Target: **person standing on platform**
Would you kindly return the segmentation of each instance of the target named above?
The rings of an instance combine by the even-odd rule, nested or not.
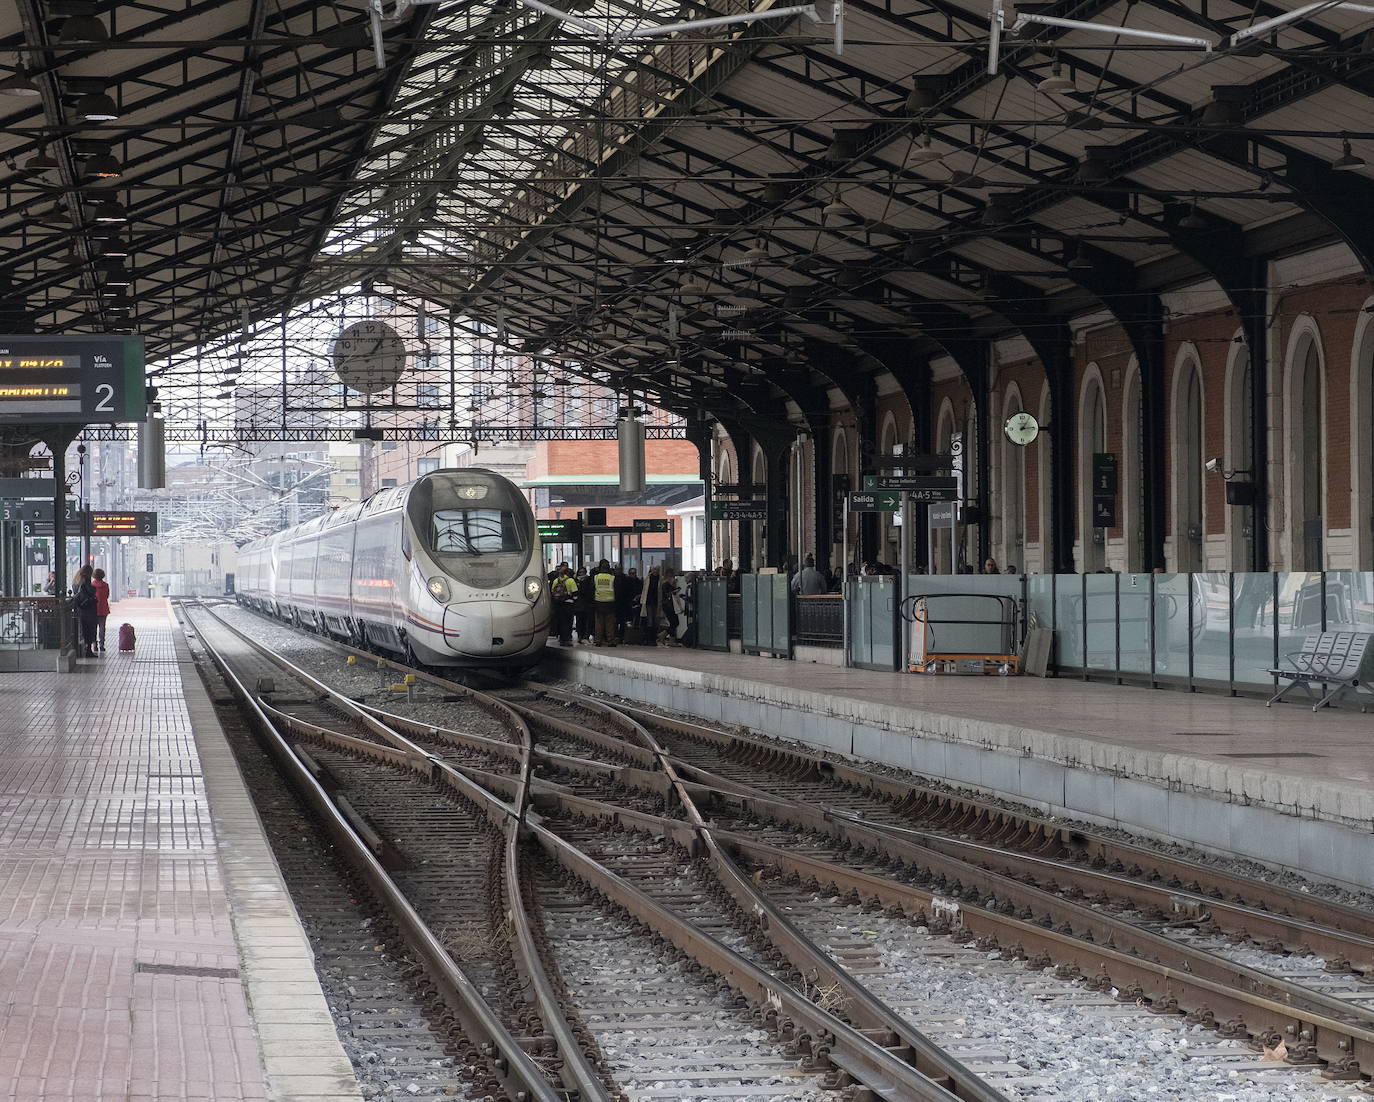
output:
[[[598,563],[591,577],[595,646],[616,646],[616,576],[611,569],[609,562],[603,558]]]
[[[804,565],[792,580],[791,589],[794,594],[805,596],[821,595],[827,593],[829,586],[824,576],[816,569],[814,555],[808,553],[804,559]]]
[[[675,571],[672,566],[665,564],[662,569],[659,586],[662,614],[666,627],[660,639],[664,646],[675,647],[683,646],[676,635],[680,622],[677,604],[680,596]]]
[[[57,584],[57,575],[55,571],[50,571],[44,586],[44,593],[50,596],[54,596],[58,595]]]
[[[106,626],[110,611],[109,603],[110,593],[110,588],[106,580],[106,575],[104,569],[96,569],[93,573],[92,583],[97,596],[96,617],[96,647],[100,653],[106,651]]]
[[[73,595],[73,607],[76,611],[80,630],[81,654],[87,657],[96,657],[95,644],[98,600],[97,593],[92,582],[92,567],[88,564],[81,567],[76,576],[76,583]]]
[[[655,645],[661,614],[659,593],[660,569],[658,565],[653,565],[645,577],[640,596],[641,624],[641,637],[645,645]]]
[[[550,590],[556,626],[560,644],[565,647],[572,646],[572,636],[578,587],[567,563],[561,563],[550,586]]]
[[[593,587],[591,575],[580,565],[575,575],[578,588],[578,594],[575,604],[576,630],[579,644],[586,645],[593,642]]]
[[[634,608],[639,595],[639,579],[632,574],[627,575],[618,563],[614,569],[615,577],[615,598],[616,642],[630,643],[629,628],[635,617]]]

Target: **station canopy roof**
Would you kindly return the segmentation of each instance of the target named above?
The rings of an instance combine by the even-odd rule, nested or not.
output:
[[[560,0],[572,23],[524,2],[271,4],[261,0],[113,3],[83,0],[19,0],[0,11],[0,328],[143,332],[153,357],[198,346],[347,286],[376,285],[421,295],[531,354],[557,354],[576,372],[683,412],[700,411],[764,426],[790,414],[823,415],[833,388],[854,397],[879,369],[900,371],[978,339],[1020,335],[1042,354],[1063,336],[1063,319],[1104,310],[1127,321],[1146,315],[1160,291],[1260,313],[1265,258],[1338,240],[1369,269],[1374,262],[1374,129],[1374,8],[1335,1],[1285,9],[1262,0],[1072,0],[1007,8],[993,61],[990,0],[854,0],[787,17],[640,36],[660,24],[759,10],[743,0]]]

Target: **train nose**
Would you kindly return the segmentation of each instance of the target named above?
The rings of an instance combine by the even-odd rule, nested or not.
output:
[[[448,604],[444,609],[444,640],[455,653],[471,656],[498,656],[517,653],[528,646],[534,630],[534,610],[528,602],[486,600]]]

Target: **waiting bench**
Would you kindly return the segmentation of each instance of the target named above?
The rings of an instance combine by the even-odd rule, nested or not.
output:
[[[1311,686],[1335,686],[1312,706],[1313,711],[1331,703],[1347,692],[1362,687],[1374,693],[1374,648],[1370,645],[1373,634],[1349,631],[1315,633],[1308,635],[1301,649],[1283,657],[1280,668],[1268,670],[1271,675],[1289,682],[1266,703],[1267,707],[1280,700],[1296,685],[1302,686],[1309,700],[1317,698]],[[1361,711],[1366,711],[1362,702]]]

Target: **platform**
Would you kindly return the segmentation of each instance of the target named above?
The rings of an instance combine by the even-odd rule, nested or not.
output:
[[[1040,810],[1190,843],[1211,851],[1241,855],[1349,885],[1374,889],[1374,716],[1328,709],[1316,714],[1300,702],[1265,708],[1263,701],[1053,679],[914,675],[843,669],[826,665],[689,649],[548,647],[546,670],[606,692],[914,771],[945,782],[1024,802]]]
[[[358,1089],[316,979],[311,952],[213,708],[165,601],[129,600],[114,605],[107,654],[78,662],[75,673],[7,673],[0,677],[0,1087],[11,1100],[358,1099]],[[136,653],[115,652],[115,625],[127,620],[138,630]]]

